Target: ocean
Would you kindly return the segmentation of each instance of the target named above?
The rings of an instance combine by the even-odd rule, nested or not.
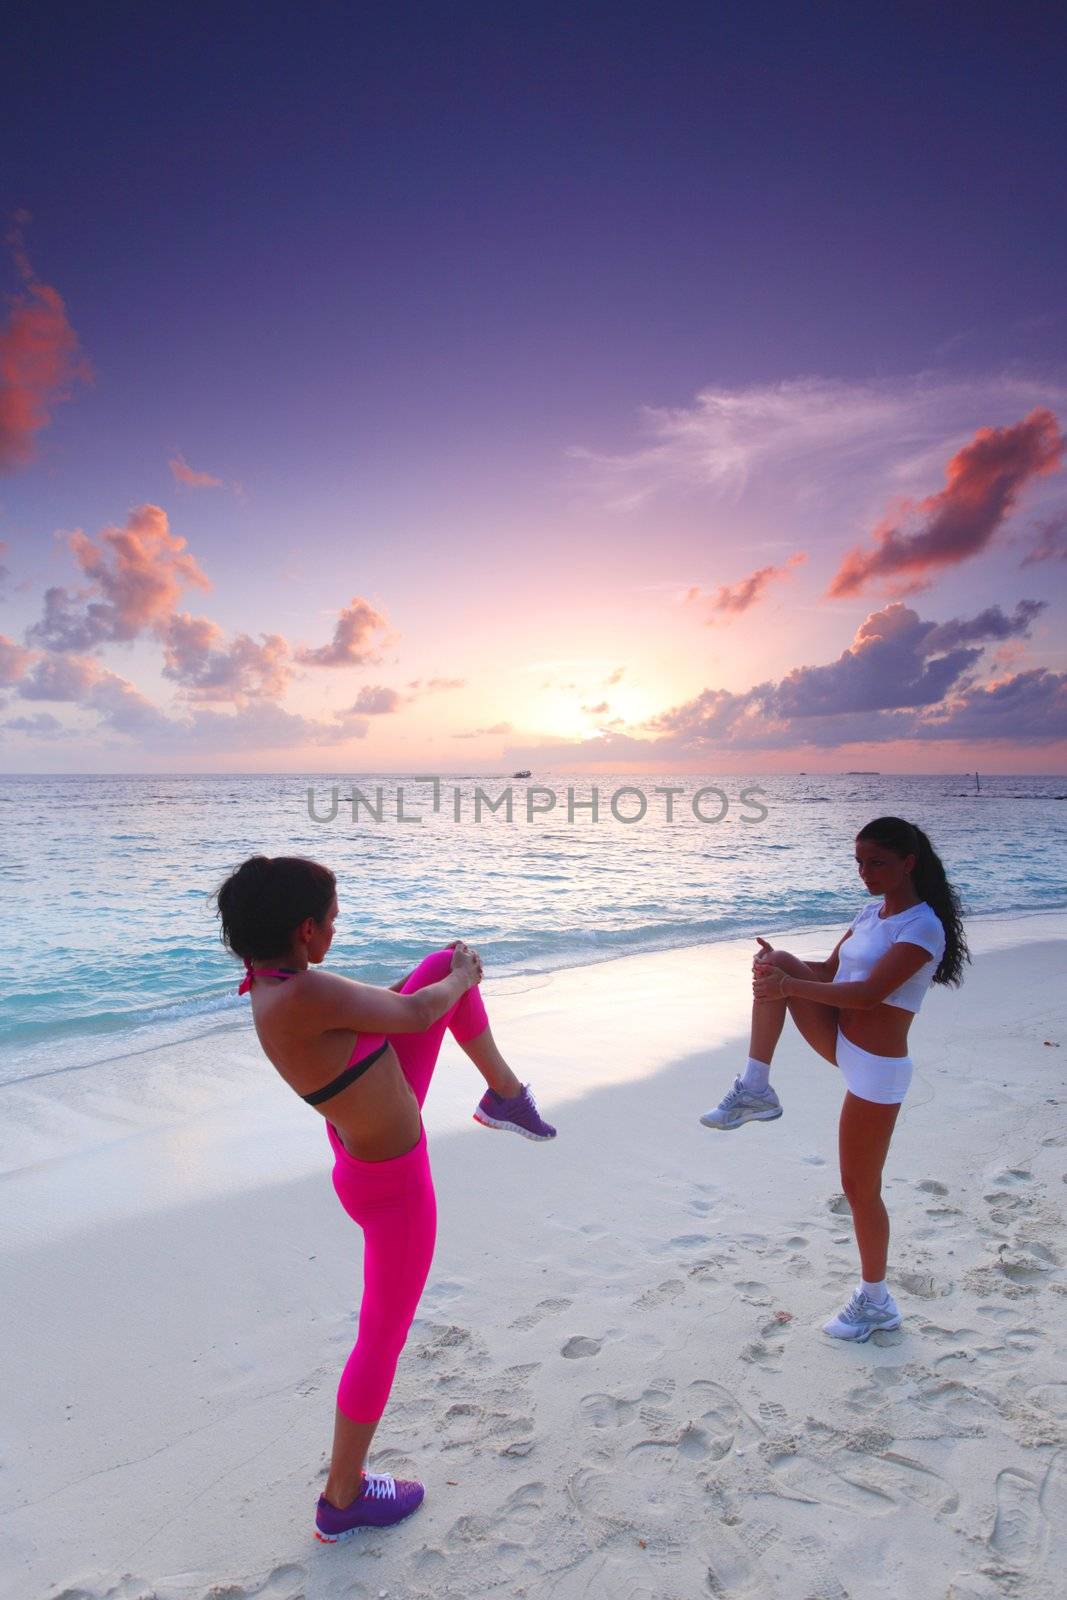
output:
[[[85,1069],[136,1049],[195,1037],[249,1011],[235,990],[244,969],[222,946],[209,894],[250,853],[311,855],[337,873],[340,913],[327,966],[372,983],[391,983],[429,949],[461,936],[480,950],[488,980],[538,973],[626,954],[759,934],[781,943],[800,930],[827,929],[826,954],[865,896],[852,859],[854,834],[882,813],[906,816],[927,830],[970,916],[1037,913],[1067,905],[1067,777],[988,777],[977,793],[974,775],[581,776],[551,771],[528,780],[474,775],[430,778],[401,774],[0,776],[0,879],[11,960],[0,1001],[0,1085]]]

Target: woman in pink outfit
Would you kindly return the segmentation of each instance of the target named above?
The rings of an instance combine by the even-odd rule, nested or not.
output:
[[[495,1045],[479,989],[483,969],[477,952],[458,940],[429,953],[406,978],[386,989],[318,969],[331,945],[338,909],[335,875],[307,858],[255,856],[244,862],[215,892],[224,945],[245,960],[246,974],[238,993],[250,992],[255,1026],[263,1050],[286,1082],[323,1116],[334,1158],[333,1183],[341,1205],[364,1232],[364,1281],[357,1340],[340,1378],[329,1478],[316,1510],[316,1534],[333,1543],[364,1526],[384,1526],[412,1513],[424,1498],[422,1484],[364,1472],[364,1466],[432,1260],[436,1227],[436,1205],[421,1110],[447,1028],[489,1085],[475,1112],[477,1121],[540,1141],[556,1136]]]

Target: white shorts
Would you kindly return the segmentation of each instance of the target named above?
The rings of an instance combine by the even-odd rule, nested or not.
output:
[[[880,1056],[866,1051],[849,1040],[838,1026],[836,1046],[836,1062],[842,1073],[847,1089],[856,1097],[879,1104],[897,1104],[903,1101],[912,1078],[914,1067],[910,1056],[896,1057]]]

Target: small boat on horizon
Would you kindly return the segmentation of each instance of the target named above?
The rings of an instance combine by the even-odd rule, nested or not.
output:
[[[531,771],[528,769],[521,769],[512,774],[513,778],[523,779],[531,777]]]

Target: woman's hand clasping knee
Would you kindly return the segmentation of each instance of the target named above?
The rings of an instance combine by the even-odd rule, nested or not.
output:
[[[468,987],[473,987],[481,982],[483,975],[482,963],[477,951],[461,940],[450,941],[446,948],[452,949],[453,953],[451,971],[464,977],[468,983]]]

